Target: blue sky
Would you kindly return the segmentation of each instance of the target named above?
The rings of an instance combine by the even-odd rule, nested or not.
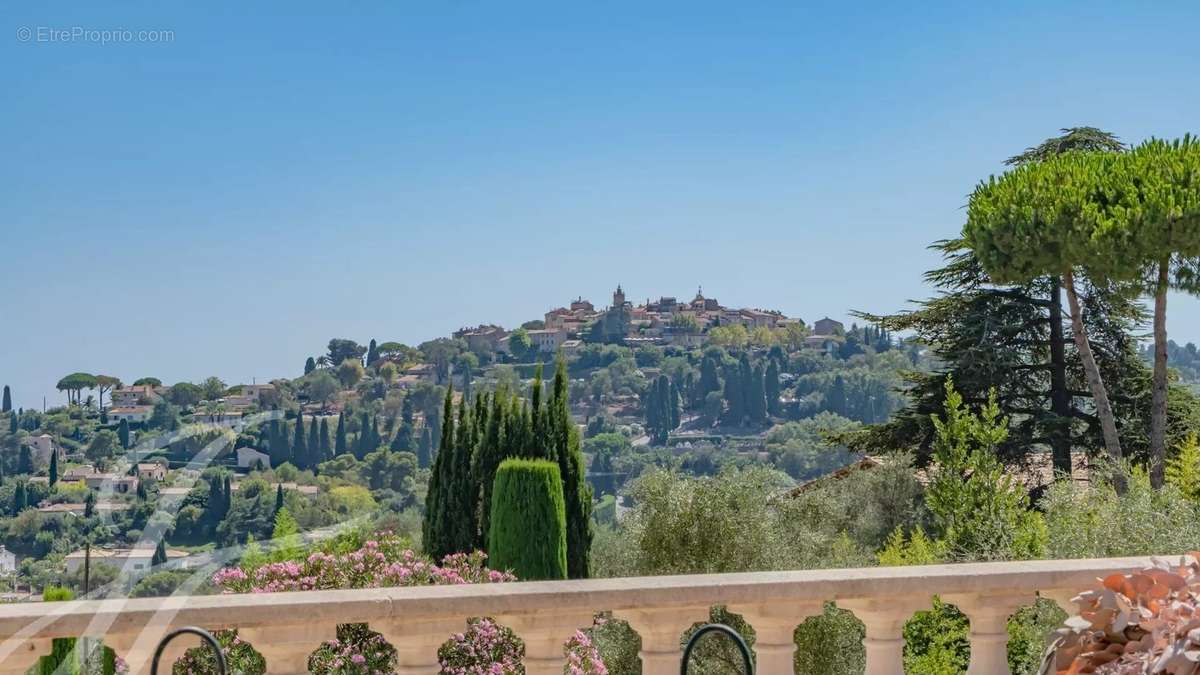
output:
[[[39,407],[61,375],[77,370],[178,381],[217,375],[231,383],[292,375],[332,337],[418,342],[478,322],[519,323],[581,294],[603,305],[619,281],[636,300],[661,295],[691,296],[698,284],[726,304],[775,308],[808,320],[858,309],[887,312],[928,294],[919,275],[936,262],[924,246],[960,230],[966,193],[1005,158],[1069,125],[1099,125],[1129,140],[1197,132],[1200,4],[1189,2],[1131,3],[793,3],[493,3],[442,0],[392,3],[287,3],[270,12],[229,3],[9,3],[1,21],[0,193],[0,383],[12,384],[17,405]],[[167,43],[44,42],[37,30],[173,30]],[[1168,324],[1177,339],[1200,339],[1199,304],[1179,298]]]

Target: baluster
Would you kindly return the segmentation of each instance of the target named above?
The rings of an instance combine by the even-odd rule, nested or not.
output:
[[[592,626],[595,614],[587,610],[555,610],[551,609],[526,613],[497,615],[496,621],[513,630],[525,644],[525,656],[523,660],[527,675],[561,675],[565,664],[564,645],[577,629]]]
[[[930,598],[923,596],[899,596],[895,597],[850,599],[838,602],[839,606],[850,610],[862,621],[866,628],[864,642],[866,660],[865,675],[904,675],[903,664],[903,627],[916,611],[930,607]]]
[[[49,654],[51,649],[51,638],[25,638],[11,637],[0,645],[0,673],[16,675],[23,675],[35,664],[41,656]],[[5,651],[9,646],[8,642],[13,642],[12,651],[4,655]]]
[[[673,675],[679,672],[682,655],[681,646],[681,634],[697,622],[706,622],[709,618],[709,606],[691,606],[687,607],[644,608],[616,611],[615,616],[628,622],[641,637],[642,645],[640,653],[643,675]]]
[[[1035,600],[1032,592],[996,592],[976,594],[952,594],[943,596],[944,600],[958,607],[970,619],[970,663],[966,675],[1009,675],[1007,652],[1008,633],[1007,628],[1008,618],[1022,606]]]
[[[766,675],[793,675],[795,668],[795,631],[798,625],[810,616],[822,614],[824,604],[820,602],[778,602],[729,606],[729,610],[743,616],[755,631],[754,649],[756,660],[756,672]],[[716,640],[725,638],[714,636],[703,638]]]
[[[436,618],[434,619],[393,619],[385,621],[372,622],[371,627],[382,635],[397,652],[397,675],[434,675],[440,671],[438,649],[454,634],[463,632],[466,627],[465,618]]]
[[[294,675],[308,673],[308,658],[322,643],[336,637],[336,624],[321,621],[315,621],[307,624],[258,626],[239,629],[239,638],[248,642],[265,658],[267,675]]]

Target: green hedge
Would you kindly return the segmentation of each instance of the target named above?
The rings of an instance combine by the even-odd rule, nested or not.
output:
[[[493,484],[489,546],[490,567],[512,571],[521,580],[566,579],[567,575],[566,520],[562,481],[557,463],[542,460],[508,459],[499,465]]]

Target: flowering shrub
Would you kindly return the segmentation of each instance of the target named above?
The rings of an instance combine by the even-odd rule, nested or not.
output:
[[[212,633],[221,646],[230,673],[247,674],[265,672],[265,660],[250,644],[241,640],[237,635],[236,630],[223,630]],[[217,673],[216,662],[211,647],[205,646],[188,649],[183,657],[176,661],[172,668],[173,675],[189,675],[201,673]]]
[[[442,675],[501,675],[524,674],[524,668],[520,661],[524,651],[524,646],[511,630],[487,618],[471,619],[467,631],[453,636],[439,649],[438,656]]]
[[[1042,675],[1093,673],[1097,675],[1129,675],[1152,674],[1183,675],[1197,672],[1200,665],[1200,553],[1192,553],[1182,557],[1177,566],[1156,558],[1153,566],[1133,574],[1114,574],[1104,579],[1099,586],[1078,596],[1075,600],[1080,610],[1079,614],[1068,619],[1041,668]]]
[[[364,540],[358,548],[341,552],[314,552],[299,560],[267,563],[256,566],[224,568],[212,576],[213,584],[227,593],[261,593],[309,590],[514,582],[514,575],[486,568],[486,554],[479,552],[446,556],[439,566],[413,552],[402,538],[386,532],[376,539]],[[464,633],[454,635],[439,651],[439,660],[445,675],[502,675],[525,673],[520,661],[525,647],[512,631],[488,618],[472,619]],[[309,670],[314,673],[345,675],[371,675],[395,672],[395,649],[363,623],[338,626],[338,637],[321,645],[309,659]],[[578,632],[568,644],[568,663],[571,675],[608,675],[590,638]],[[262,657],[228,631],[219,636],[234,673],[263,673]],[[211,655],[196,648],[176,664],[174,673],[214,673]]]

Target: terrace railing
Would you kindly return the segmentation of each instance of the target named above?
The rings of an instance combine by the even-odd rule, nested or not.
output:
[[[755,631],[754,649],[759,674],[792,674],[795,651],[794,631],[807,617],[820,614],[827,600],[853,612],[864,624],[867,675],[901,675],[904,625],[916,611],[929,608],[933,595],[957,606],[970,620],[970,675],[1006,675],[1007,617],[1039,596],[1051,598],[1072,612],[1068,599],[1108,574],[1133,571],[1150,563],[1146,557],[1084,560],[983,563],[905,567],[645,577],[570,581],[199,596],[0,605],[0,673],[23,673],[49,650],[52,637],[98,636],[126,660],[132,673],[146,673],[156,644],[172,629],[192,625],[212,630],[234,628],[265,657],[268,673],[306,673],[308,656],[325,641],[334,638],[337,624],[366,622],[397,649],[399,674],[425,675],[439,672],[438,649],[451,635],[464,631],[468,617],[490,616],[515,631],[525,642],[524,664],[529,675],[561,675],[565,662],[563,644],[577,628],[591,627],[595,613],[610,610],[640,634],[644,675],[673,675],[680,671],[681,635],[696,623],[706,622],[712,605],[723,605],[743,616]],[[172,642],[163,663],[171,663],[197,641],[180,638]]]

